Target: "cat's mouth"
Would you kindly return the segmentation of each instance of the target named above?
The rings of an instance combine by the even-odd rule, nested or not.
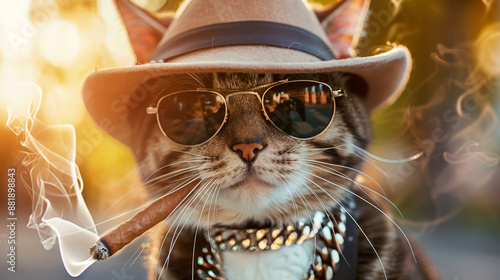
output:
[[[274,185],[267,182],[259,178],[252,172],[247,174],[243,177],[243,179],[229,186],[229,189],[234,189],[242,187],[249,188],[272,188]]]

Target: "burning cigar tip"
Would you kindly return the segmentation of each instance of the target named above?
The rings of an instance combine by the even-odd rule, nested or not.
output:
[[[98,260],[104,260],[113,255],[149,229],[167,218],[182,200],[186,198],[193,186],[189,186],[181,189],[171,196],[166,196],[156,200],[145,209],[139,212],[129,220],[123,223],[116,228],[102,236],[100,238],[90,249],[90,253],[93,259]]]
[[[90,250],[91,257],[96,260],[103,260],[107,259],[110,255],[110,252],[108,248],[105,243],[100,240],[96,242],[96,244],[91,247]]]

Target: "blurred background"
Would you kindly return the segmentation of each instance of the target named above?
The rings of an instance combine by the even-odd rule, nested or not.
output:
[[[499,170],[500,130],[497,119],[500,111],[500,30],[498,2],[493,0],[445,0],[425,1],[403,0],[373,0],[364,36],[359,45],[359,56],[366,56],[388,49],[391,43],[407,45],[413,55],[414,66],[408,87],[395,105],[374,115],[374,142],[369,151],[380,158],[367,164],[368,171],[384,188],[389,197],[405,215],[397,220],[422,243],[444,279],[497,279],[500,274],[500,174]],[[127,148],[101,131],[86,112],[80,95],[84,77],[99,68],[135,65],[135,60],[124,28],[111,0],[0,0],[0,82],[31,81],[40,85],[43,91],[42,105],[38,117],[48,124],[72,124],[76,130],[76,159],[85,185],[83,195],[96,222],[100,222],[121,211],[121,207],[110,208],[115,201],[139,184],[132,155]],[[28,193],[19,186],[17,195],[18,213],[18,272],[8,274],[4,260],[0,268],[0,279],[70,279],[63,268],[57,248],[45,252],[36,232],[25,227],[31,212],[31,201]],[[146,274],[141,258],[126,272],[121,267],[144,240],[139,240],[134,248],[130,248],[114,259],[93,265],[81,275],[80,279],[143,279]],[[7,169],[14,167],[20,170],[23,147],[19,145],[19,139],[5,125],[0,125],[0,181],[7,182]],[[178,0],[136,0],[137,4],[161,15],[174,12],[180,4]],[[0,217],[5,221],[7,193],[1,182]],[[7,232],[3,228],[0,232],[0,259],[5,259]],[[404,159],[423,153],[419,159],[397,163],[386,160]],[[0,109],[0,123],[5,124],[8,114]],[[99,227],[99,233],[116,224],[112,221]],[[9,98],[9,92],[0,92],[1,98]],[[331,3],[326,0],[313,2],[320,4]]]

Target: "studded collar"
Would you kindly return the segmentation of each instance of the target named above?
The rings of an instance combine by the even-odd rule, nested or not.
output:
[[[314,239],[316,244],[313,261],[303,279],[310,280],[316,279],[320,280],[356,279],[358,246],[357,242],[358,230],[355,221],[357,217],[357,208],[353,197],[346,196],[338,207],[326,212],[317,211],[309,218],[303,219],[296,223],[287,224],[281,227],[267,228],[248,228],[240,229],[221,226],[216,226],[204,235],[209,243],[196,258],[197,262],[196,272],[198,279],[214,279],[225,280],[222,274],[221,255],[222,251],[244,251],[250,254],[258,251],[277,250],[283,247],[301,244],[307,240]]]

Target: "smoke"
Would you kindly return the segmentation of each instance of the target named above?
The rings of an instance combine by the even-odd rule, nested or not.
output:
[[[452,212],[461,207],[467,199],[495,183],[491,181],[498,168],[500,159],[498,145],[498,119],[494,104],[500,91],[498,80],[500,54],[498,50],[500,34],[500,25],[494,24],[483,28],[481,34],[474,42],[464,43],[452,48],[438,44],[437,52],[431,55],[436,67],[434,73],[413,92],[414,98],[417,94],[421,97],[410,100],[405,119],[409,121],[409,131],[414,140],[414,144],[426,153],[425,160],[420,164],[426,175],[431,197],[437,200],[441,198],[448,200],[448,207],[455,208],[446,210]],[[451,203],[448,198],[453,198],[461,203]]]
[[[8,115],[6,126],[19,137],[20,144],[24,147],[22,164],[27,171],[21,174],[20,179],[30,195],[32,200],[32,212],[29,218],[28,227],[36,230],[45,249],[49,250],[58,242],[63,264],[68,273],[74,277],[79,275],[95,261],[89,256],[89,249],[98,239],[96,227],[82,196],[83,184],[79,169],[75,162],[76,141],[74,127],[70,125],[59,124],[55,125],[46,124],[36,117],[39,110],[42,97],[42,90],[38,85],[28,82],[0,85],[0,93],[2,97],[1,107],[7,111]]]
[[[482,2],[485,6],[488,12],[491,9],[491,5],[492,7],[494,1],[497,1],[495,0],[481,0]]]
[[[415,1],[389,0],[380,2],[372,2],[372,9],[365,36],[360,47],[365,47],[365,56],[372,51],[386,50],[392,47],[384,42],[396,42],[407,46],[412,54],[414,67],[406,90],[396,104],[384,112],[373,117],[375,137],[372,152],[385,158],[406,158],[420,153],[424,155],[418,159],[392,165],[387,160],[379,162],[376,167],[367,166],[367,172],[375,178],[379,175],[389,189],[398,191],[390,197],[420,220],[433,220],[436,225],[453,217],[466,207],[488,204],[498,210],[495,197],[486,195],[498,182],[500,155],[500,127],[498,123],[500,83],[500,25],[497,21],[496,11],[498,2],[490,0],[458,2],[434,2],[424,9]],[[447,13],[449,7],[456,8],[456,14]]]

